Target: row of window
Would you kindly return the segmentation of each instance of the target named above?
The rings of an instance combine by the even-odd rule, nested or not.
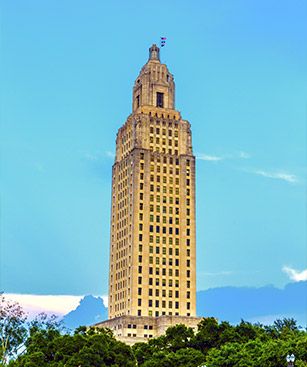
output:
[[[174,224],[179,225],[180,222],[179,217],[174,217],[176,218],[171,217],[171,216],[167,218],[166,216],[162,216],[162,223],[165,224]],[[160,219],[161,219],[160,215],[153,216],[155,215],[151,214],[149,219],[151,223],[152,222],[160,223]],[[186,221],[186,225],[189,226],[191,222],[190,218],[187,218]],[[141,222],[144,218],[140,216],[142,215],[143,217],[143,213],[139,213],[139,218]],[[190,209],[187,209],[187,216],[191,215],[190,214]],[[139,223],[141,224],[143,223]]]
[[[150,141],[150,144],[162,145],[162,147],[165,147],[167,144],[168,142],[168,147],[172,147],[172,146],[174,142],[174,147],[178,148],[178,140],[165,139],[161,139],[161,142],[159,137],[154,138],[153,136],[150,136],[149,143]]]
[[[151,154],[150,159],[151,162],[155,162],[159,163],[168,164],[173,165],[171,164],[179,165],[179,158],[164,156],[162,157],[158,155],[156,157],[155,154]],[[142,151],[140,154],[140,160],[142,164],[144,161],[145,155]],[[190,160],[187,160],[186,163],[188,167],[190,164]]]
[[[167,280],[168,279],[162,278],[163,279],[157,278],[151,278],[151,276],[148,280],[148,284],[151,286],[155,284],[155,286],[159,286],[161,285],[163,287],[167,286],[167,283],[169,287],[174,287],[178,288],[180,283],[179,280],[180,279],[173,279],[171,278]],[[139,276],[138,279],[138,284],[142,286],[143,280],[142,276]],[[187,278],[190,278],[191,273],[190,270],[187,270]],[[187,280],[187,288],[190,288],[190,282],[191,281]]]
[[[158,297],[163,296],[161,297],[166,297],[173,298],[173,294],[175,298],[179,298],[179,291],[177,290],[173,292],[173,290],[169,289],[167,292],[165,289],[159,290],[161,289],[155,289],[155,296]],[[153,296],[153,290],[154,289],[150,288],[148,290],[148,296]],[[142,295],[143,290],[142,288],[138,288],[138,295]],[[189,299],[190,299],[190,291],[187,291],[186,294],[186,298]]]
[[[173,249],[172,247],[169,247],[168,250],[169,255],[172,256],[174,252],[177,257],[180,253],[179,248],[174,249],[176,251],[173,251]],[[162,254],[165,255],[167,254],[167,249],[166,247],[162,247]],[[153,246],[149,246],[149,253],[153,253],[154,251],[154,250]],[[158,245],[155,250],[157,255],[158,254],[160,253],[160,248]],[[143,245],[141,244],[139,244],[139,252],[142,252],[143,248]],[[190,254],[190,249],[187,249],[186,252],[186,254],[189,258]],[[178,243],[179,245],[179,242]]]
[[[175,245],[179,245],[180,241],[179,238],[172,239],[174,238],[172,237],[168,237],[168,243],[169,245],[173,245],[175,242]],[[156,236],[156,244],[160,244],[161,240],[161,238],[160,236]],[[166,237],[162,237],[162,244],[167,244],[167,239]],[[190,247],[190,238],[187,238],[186,241],[186,246]],[[149,240],[151,244],[152,243],[154,242],[154,238],[153,236],[149,236]],[[139,236],[139,240],[141,243],[143,239],[143,235],[141,233]]]
[[[144,325],[144,330],[153,330],[153,325]],[[127,327],[128,328],[136,329],[137,327],[137,325],[135,324],[128,324]]]
[[[147,335],[149,334],[144,334],[144,336],[142,337],[147,338],[151,338],[154,336],[151,334]],[[126,335],[129,337],[135,337],[138,335],[129,333]]]
[[[155,127],[151,126],[150,127],[150,134],[154,134],[159,135],[161,131],[161,135],[164,136],[172,137],[173,136],[178,138],[178,129],[171,129],[167,130],[164,128],[160,129],[160,127],[153,128]]]
[[[167,302],[163,300],[161,302],[158,300],[153,300],[149,299],[148,302],[148,307],[152,308],[153,307],[157,308],[161,307],[162,308],[166,308],[167,306]],[[174,302],[172,301],[168,301],[168,308],[173,308],[173,305],[175,309],[179,309],[179,303],[178,301]],[[186,305],[187,310],[190,310],[191,306],[190,302],[187,302]],[[138,299],[138,306],[141,306],[142,304],[142,299]]]

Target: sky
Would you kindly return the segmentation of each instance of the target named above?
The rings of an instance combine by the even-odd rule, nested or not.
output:
[[[306,121],[307,103],[307,2],[299,0],[202,0],[183,1],[157,0],[153,2],[136,1],[70,0],[1,1],[1,290],[15,295],[58,295],[77,296],[86,294],[105,295],[108,291],[108,273],[111,173],[114,156],[116,133],[131,112],[133,83],[148,57],[148,48],[163,36],[167,38],[166,46],[161,50],[161,59],[174,75],[176,84],[176,107],[192,126],[194,154],[197,158],[197,290],[226,286],[262,286],[270,284],[281,287],[289,282],[307,279],[306,215],[307,137]]]

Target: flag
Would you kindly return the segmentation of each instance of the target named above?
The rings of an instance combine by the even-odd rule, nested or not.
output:
[[[160,47],[164,47],[166,42],[166,37],[160,37]]]

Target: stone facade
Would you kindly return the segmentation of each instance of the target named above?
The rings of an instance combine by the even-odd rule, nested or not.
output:
[[[183,323],[196,322],[196,255],[195,232],[195,158],[192,151],[191,129],[188,121],[182,119],[179,111],[175,110],[175,80],[165,64],[161,64],[158,47],[154,44],[149,51],[149,59],[142,69],[134,84],[132,103],[132,113],[117,133],[116,146],[116,155],[112,173],[112,192],[109,291],[109,320],[100,326],[111,325],[116,335],[122,337],[135,334],[137,339],[160,335],[166,328],[165,324]],[[129,321],[131,325],[136,325],[138,331],[128,333],[124,326],[129,317],[140,317],[139,321]],[[151,334],[141,328],[147,325],[153,327]]]
[[[102,322],[93,326],[108,328],[112,330],[117,339],[127,344],[132,345],[138,342],[143,342],[150,339],[164,334],[168,328],[179,324],[183,324],[191,328],[196,331],[201,318],[197,317],[171,316],[161,316],[157,317],[143,316],[129,316],[125,315]]]

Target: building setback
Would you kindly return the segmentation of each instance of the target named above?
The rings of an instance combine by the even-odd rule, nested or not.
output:
[[[117,133],[116,146],[116,155],[112,173],[112,195],[109,284],[109,320],[96,325],[111,328],[117,338],[130,343],[134,343],[163,334],[169,326],[182,323],[195,328],[200,319],[196,317],[196,259],[195,214],[195,158],[193,154],[190,123],[182,119],[180,112],[175,109],[175,85],[173,76],[165,65],[160,62],[159,48],[154,44],[149,50],[149,58],[136,80],[133,88],[132,113]]]

